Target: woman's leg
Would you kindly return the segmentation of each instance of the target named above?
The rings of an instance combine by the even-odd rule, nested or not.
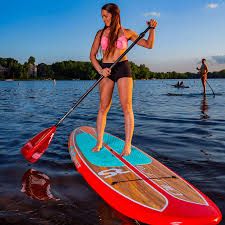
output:
[[[132,106],[132,101],[133,83],[133,79],[130,77],[123,77],[118,80],[118,89],[120,100],[121,106],[124,113],[125,127],[125,145],[123,151],[121,155],[124,156],[129,155],[131,151],[131,145],[134,127],[134,116]]]
[[[206,80],[207,78],[203,76],[201,79],[203,88],[203,93],[205,96],[206,92]]]
[[[114,81],[113,81],[108,78],[104,78],[100,83],[99,85],[100,99],[99,109],[97,119],[97,125],[96,123],[97,131],[97,143],[95,147],[94,146],[93,151],[99,151],[102,147],[102,141],[105,128],[106,124],[106,120],[107,114],[110,108],[112,100],[112,95],[114,87]]]

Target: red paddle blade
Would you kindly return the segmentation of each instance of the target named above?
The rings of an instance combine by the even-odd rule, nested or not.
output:
[[[25,159],[32,163],[35,163],[42,155],[45,152],[49,145],[54,135],[56,130],[56,126],[52,126],[52,127],[46,129],[41,132],[31,139],[22,147],[21,152]]]

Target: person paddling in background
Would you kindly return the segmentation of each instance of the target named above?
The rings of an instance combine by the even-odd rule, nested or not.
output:
[[[202,64],[200,68],[197,67],[196,69],[198,70],[201,76],[201,78],[203,89],[203,93],[205,96],[206,92],[206,86],[207,78],[208,68],[205,62],[206,62],[206,59],[203,58],[202,60]]]
[[[133,41],[138,37],[137,33],[129,29],[122,27],[120,17],[120,9],[116,4],[110,3],[103,6],[101,10],[101,13],[104,24],[104,28],[98,31],[93,42],[90,54],[90,59],[94,67],[100,75],[105,76],[99,85],[100,99],[99,109],[97,119],[97,144],[93,149],[94,153],[101,150],[103,142],[103,136],[106,124],[106,118],[112,102],[112,96],[115,82],[117,82],[119,96],[122,109],[124,114],[125,128],[125,146],[120,156],[126,156],[130,154],[131,150],[131,145],[134,127],[134,118],[132,106],[132,101],[133,83],[131,71],[127,56],[124,56],[115,66],[111,72],[110,67],[117,59],[127,49],[129,40]],[[157,22],[152,19],[146,23],[151,27],[148,38],[147,40],[143,38],[137,44],[141,46],[150,49],[154,46],[155,29]],[[103,56],[102,62],[100,64],[96,58],[99,48],[102,52]]]

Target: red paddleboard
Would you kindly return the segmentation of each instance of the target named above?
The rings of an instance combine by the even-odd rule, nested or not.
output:
[[[72,132],[69,139],[69,150],[71,158],[79,172],[93,189],[112,207],[123,214],[133,219],[152,225],[210,225],[217,224],[221,221],[222,217],[221,213],[216,205],[206,196],[178,175],[149,155],[137,148],[133,146],[130,156],[121,157],[120,155],[123,149],[124,141],[105,132],[103,140],[104,141],[103,148],[98,152],[92,152],[92,148],[96,145],[96,130],[91,127],[79,127]]]

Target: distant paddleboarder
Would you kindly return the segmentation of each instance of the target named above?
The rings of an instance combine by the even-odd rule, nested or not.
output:
[[[172,85],[173,87],[178,88],[189,88],[189,86],[185,86],[182,80],[180,83],[179,81],[174,85]]]
[[[184,85],[183,81],[180,82],[178,81],[175,86],[178,87],[183,87]]]
[[[110,68],[117,59],[125,52],[128,47],[128,40],[135,41],[138,36],[137,33],[129,29],[122,27],[120,17],[120,9],[116,4],[110,3],[103,6],[101,10],[101,13],[104,24],[104,28],[98,31],[95,37],[90,54],[90,58],[93,65],[99,74],[104,76],[104,78],[100,83],[99,87],[100,93],[100,102],[97,120],[97,143],[93,150],[94,151],[99,151],[102,147],[104,130],[106,125],[106,118],[112,102],[112,96],[115,82],[117,82],[120,101],[124,115],[125,125],[125,145],[123,149],[122,156],[130,155],[131,145],[134,127],[134,118],[132,106],[132,101],[133,83],[130,65],[126,56],[124,56],[120,62],[118,62],[112,70]],[[153,48],[154,43],[155,29],[157,22],[152,19],[146,23],[151,26],[147,40],[143,38],[136,43],[141,46],[149,49]],[[102,50],[103,58],[101,63],[99,63],[96,56],[100,48],[101,52]]]
[[[200,68],[197,67],[196,69],[198,70],[201,76],[201,78],[203,89],[203,93],[205,96],[206,92],[206,84],[207,80],[208,68],[206,64],[206,59],[203,58],[202,60],[202,64]]]

